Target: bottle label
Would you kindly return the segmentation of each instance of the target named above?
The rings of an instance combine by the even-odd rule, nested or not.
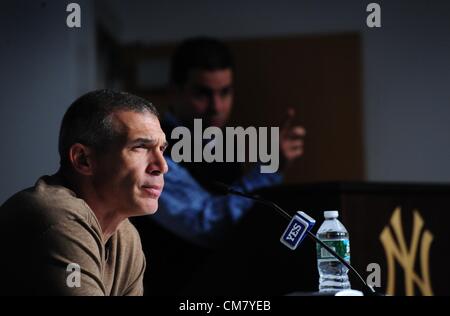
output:
[[[349,239],[332,240],[324,240],[320,240],[332,249],[347,262],[350,262],[350,248]],[[319,262],[336,261],[335,257],[319,244],[317,244],[317,257]]]

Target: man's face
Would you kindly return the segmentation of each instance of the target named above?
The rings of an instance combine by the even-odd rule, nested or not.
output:
[[[120,135],[104,153],[97,154],[93,177],[95,188],[103,205],[126,216],[133,216],[155,213],[158,207],[158,199],[164,184],[163,174],[169,170],[163,156],[163,152],[167,145],[165,135],[161,129],[159,121],[154,115],[148,112],[140,113],[129,111],[119,111],[112,114],[113,127]]]
[[[198,69],[190,71],[186,82],[183,87],[179,88],[176,94],[175,107],[176,105],[176,113],[183,122],[192,125],[194,117],[203,119],[204,126],[211,126],[224,127],[229,117],[233,102],[233,89],[232,70],[228,68],[220,70],[204,70]]]

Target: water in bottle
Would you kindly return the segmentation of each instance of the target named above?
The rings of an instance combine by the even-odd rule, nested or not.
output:
[[[348,276],[348,268],[339,261],[323,247],[319,244],[317,244],[317,261],[319,273],[319,292],[335,292],[351,288]],[[324,214],[325,220],[320,227],[316,236],[348,262],[350,262],[350,252],[349,235],[345,227],[338,219],[339,211],[325,211]]]

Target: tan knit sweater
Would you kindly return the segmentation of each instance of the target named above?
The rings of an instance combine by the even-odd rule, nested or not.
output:
[[[133,225],[127,220],[123,221],[115,232],[106,243],[102,239],[102,230],[94,213],[84,201],[76,197],[74,192],[63,186],[56,176],[46,176],[39,179],[34,187],[17,193],[0,207],[0,270],[1,276],[0,295],[143,295],[143,277],[145,269],[145,260],[139,236]],[[79,266],[80,274],[76,273]]]

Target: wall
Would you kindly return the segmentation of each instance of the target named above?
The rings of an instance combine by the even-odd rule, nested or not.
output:
[[[365,144],[367,173],[369,180],[390,181],[450,181],[450,91],[449,87],[450,77],[450,2],[436,0],[430,5],[425,1],[378,1],[382,8],[382,29],[368,29],[365,25],[367,1],[353,0],[341,1],[329,0],[313,1],[207,1],[115,1],[97,1],[98,15],[107,22],[117,15],[112,28],[123,42],[143,41],[148,43],[177,41],[188,36],[203,34],[225,38],[260,37],[282,35],[359,31],[363,35]],[[66,108],[77,96],[96,87],[95,35],[93,2],[87,0],[77,1],[82,7],[82,29],[67,29],[65,7],[70,1],[2,1],[0,13],[0,123],[1,162],[0,167],[0,203],[17,190],[32,185],[39,175],[53,173],[58,165],[57,134],[62,116]]]
[[[204,1],[166,1],[162,3],[139,1],[123,1],[115,3],[115,10],[122,18],[123,30],[118,34],[123,42],[143,41],[148,43],[175,41],[191,36],[206,35],[228,38],[257,37],[298,34],[313,34],[352,31],[360,31],[363,38],[365,151],[368,180],[385,181],[417,181],[450,182],[450,88],[450,2],[440,0],[431,2],[403,0],[389,1],[378,1],[382,10],[382,29],[369,29],[366,25],[366,5],[372,1],[349,0],[345,1],[326,0],[290,1]]]
[[[58,129],[63,115],[68,106],[77,96],[95,87],[95,50],[93,16],[90,1],[77,1],[83,8],[81,17],[82,23],[81,29],[69,29],[66,25],[66,3],[62,1],[5,1],[1,3],[0,32],[0,81],[1,85],[0,102],[0,142],[1,146],[0,181],[0,205],[9,196],[19,190],[33,185],[40,175],[55,173],[59,162],[57,148]]]

